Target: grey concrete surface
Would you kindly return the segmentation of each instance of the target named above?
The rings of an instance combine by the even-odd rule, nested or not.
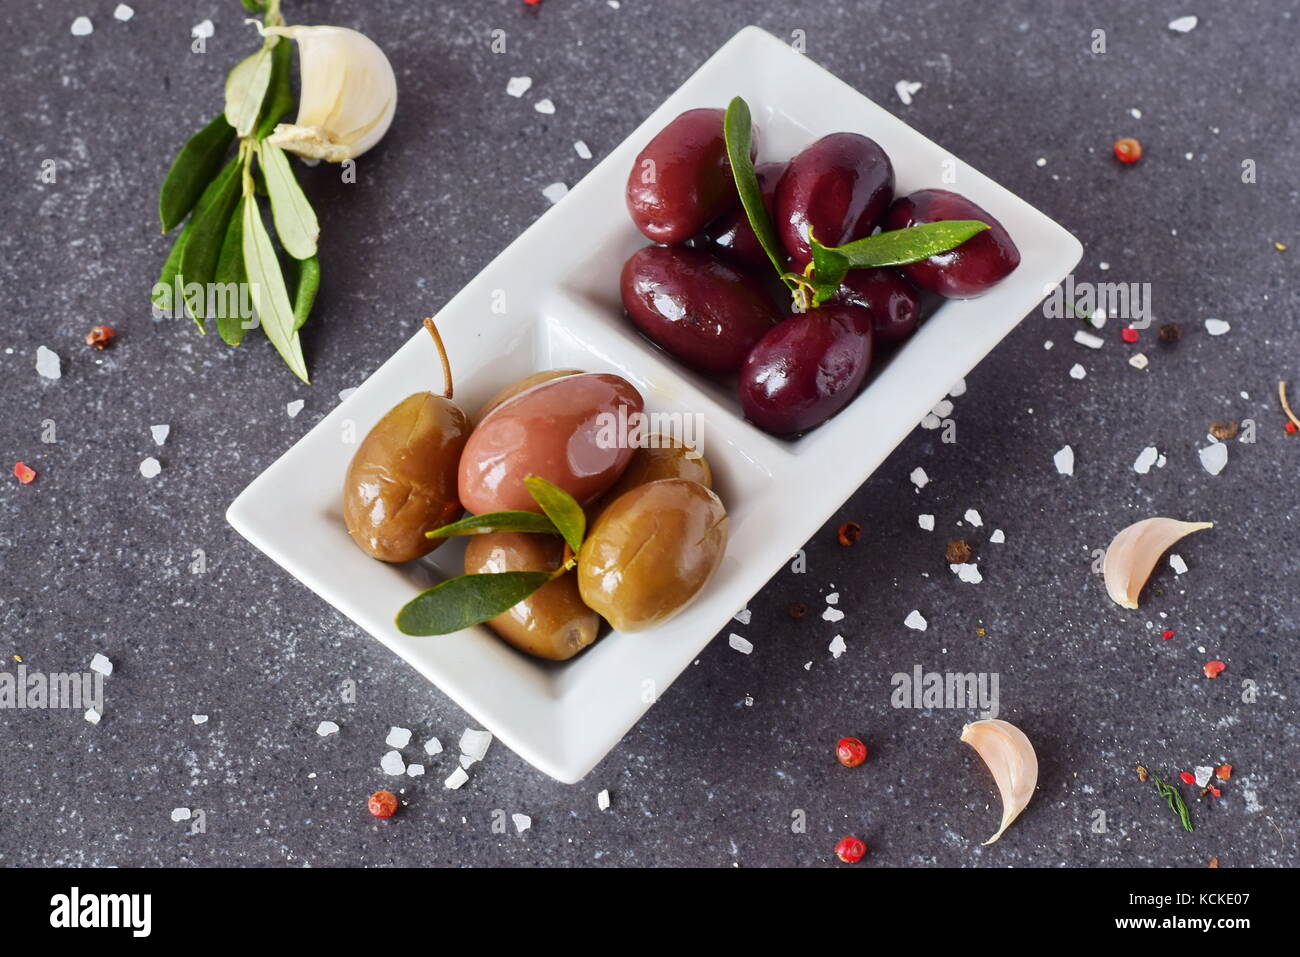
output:
[[[828,865],[843,833],[868,841],[867,866],[1206,866],[1295,865],[1299,618],[1295,495],[1300,439],[1284,434],[1276,383],[1300,379],[1297,206],[1296,13],[1285,3],[884,2],[637,0],[346,3],[284,0],[288,20],[356,26],[377,40],[395,63],[402,96],[393,129],[346,188],[328,166],[301,175],[322,220],[324,286],[304,343],[316,384],[299,385],[260,338],[235,351],[181,323],[152,321],[146,297],[168,247],[154,218],[157,187],[178,144],[218,108],[224,74],[253,44],[237,0],[136,1],[130,22],[113,20],[114,0],[2,3],[0,153],[7,176],[0,241],[0,449],[0,650],[4,671],[82,672],[97,651],[115,663],[98,726],[72,711],[0,709],[0,865]],[[571,145],[582,138],[599,159],[737,29],[752,22],[784,38],[802,30],[810,57],[1073,230],[1087,247],[1077,280],[1150,283],[1157,320],[1182,323],[1181,342],[1124,344],[1112,320],[1097,352],[1070,341],[1080,321],[1031,315],[971,376],[954,412],[958,442],[919,428],[807,546],[807,573],[782,573],[751,601],[750,656],[729,649],[725,631],[583,784],[555,784],[496,743],[461,791],[442,788],[468,715],[236,535],[222,517],[231,498],[398,348],[415,318],[433,312],[547,207],[541,188],[589,169]],[[1042,766],[1035,800],[999,844],[981,848],[999,813],[992,779],[957,735],[973,710],[891,708],[891,674],[923,670],[998,673],[1001,713],[1033,739]],[[1136,613],[1112,605],[1090,563],[1121,526],[1155,513],[1219,523],[1178,546],[1190,569],[1178,577],[1163,563]],[[404,781],[400,816],[378,823],[364,809],[368,793],[392,783],[377,767],[392,724],[447,744],[423,778]],[[1170,775],[1225,761],[1236,768],[1218,800],[1183,786],[1197,830],[1186,834],[1135,765]],[[1224,472],[1211,477],[1197,459],[1213,420],[1253,421],[1255,442],[1232,441]],[[973,543],[984,582],[963,584],[944,565],[944,542],[959,536]],[[859,734],[873,752],[865,766],[847,771],[831,755],[842,734]],[[1122,134],[1141,138],[1147,157],[1121,169],[1109,147]],[[120,330],[116,347],[97,354],[81,338],[100,321]],[[42,344],[62,357],[58,382],[37,376],[34,355]],[[1052,454],[1068,443],[1078,456],[1074,477],[1056,474]],[[1168,462],[1141,476],[1131,464],[1151,444]],[[212,18],[206,54],[190,52],[190,26]],[[840,547],[835,528],[852,519],[864,529],[856,547]],[[203,811],[204,833],[170,817],[178,807]],[[901,79],[924,83],[908,107],[893,92]],[[534,79],[522,100],[504,94],[512,75]],[[20,459],[40,473],[24,487],[8,471]],[[912,608],[930,621],[924,634],[901,625]],[[1186,13],[1202,19],[1187,35],[1166,26]],[[918,493],[907,476],[920,465],[932,482]],[[137,469],[152,454],[163,470],[149,481]],[[93,34],[71,35],[75,16],[91,16]],[[831,591],[847,617],[822,620]],[[1226,336],[1207,335],[1209,317],[1230,322]],[[149,437],[157,422],[172,428],[161,449]],[[343,726],[329,739],[314,733],[323,718]],[[514,812],[532,816],[522,836],[507,821]],[[1106,31],[1107,53],[1090,52],[1095,29]],[[1212,681],[1201,670],[1214,658],[1228,669]],[[506,52],[491,52],[492,30],[505,30]],[[1258,182],[1242,183],[1242,161],[1253,160]],[[985,526],[958,525],[973,507]]]

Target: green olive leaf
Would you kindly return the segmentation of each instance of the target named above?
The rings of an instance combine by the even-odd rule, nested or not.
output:
[[[188,139],[173,161],[160,189],[159,200],[159,213],[163,233],[169,232],[183,221],[222,166],[222,162],[235,135],[235,131],[223,115],[219,115]]]
[[[267,8],[266,0],[241,0],[244,9],[251,13],[264,13]]]
[[[273,63],[270,47],[264,45],[258,51],[243,60],[232,69],[225,84],[225,117],[240,138],[249,136],[257,122],[270,82]]]
[[[318,291],[320,282],[320,268],[318,258],[314,256],[297,263],[297,272],[293,300],[294,326],[296,331],[304,325],[309,315]]]
[[[539,476],[532,475],[525,478],[524,482],[530,494],[563,537],[575,554],[580,550],[586,530],[586,516],[580,504],[565,491]]]
[[[395,617],[397,626],[404,634],[416,636],[448,634],[482,623],[508,610],[549,582],[553,576],[544,572],[515,571],[490,574],[472,574],[450,579],[423,592],[406,604]]]
[[[426,532],[425,536],[431,539],[502,532],[518,532],[544,534],[560,534],[555,525],[546,515],[523,511],[504,511],[469,516],[446,526]]]
[[[728,157],[739,196],[749,222],[762,247],[779,275],[784,275],[784,250],[768,213],[756,175],[751,153],[752,135],[752,122],[750,110],[745,100],[738,96],[732,99],[725,113],[724,133]]]
[[[162,268],[159,279],[151,295],[151,302],[160,309],[170,311],[176,308],[177,304],[173,301],[175,292],[174,287],[184,249],[189,233],[189,225],[185,226],[175,239]]]
[[[316,216],[295,177],[285,153],[281,148],[267,141],[262,141],[258,146],[259,164],[264,171],[277,235],[284,250],[295,259],[304,260],[316,255],[319,226]]]
[[[242,236],[244,264],[257,314],[264,331],[291,370],[305,382],[310,382],[298,334],[294,326],[294,317],[279,262],[264,224],[254,195],[246,195],[242,211]]]
[[[286,38],[268,38],[277,40],[272,45],[272,70],[266,97],[253,139],[261,140],[270,134],[276,126],[295,105],[291,84],[293,43]]]
[[[248,197],[241,197],[237,209],[231,217],[221,248],[213,282],[227,289],[234,288],[235,294],[233,298],[228,297],[225,301],[235,307],[222,310],[216,318],[219,334],[223,341],[232,346],[239,345],[250,326],[251,317],[240,314],[242,307],[242,292],[247,283],[243,257],[243,211],[242,204],[251,201]]]
[[[213,280],[229,223],[238,203],[241,186],[241,161],[235,156],[222,170],[200,197],[187,228],[188,236],[181,255],[179,273],[186,285],[197,283],[205,287],[195,298],[185,300],[186,309],[201,331],[205,331],[204,320],[212,317],[207,315],[206,288]]]

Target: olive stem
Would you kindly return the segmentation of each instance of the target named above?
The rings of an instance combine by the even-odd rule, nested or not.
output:
[[[450,400],[453,396],[453,382],[449,359],[442,340],[432,318],[425,318],[423,322],[424,327],[429,333],[433,339],[442,365],[445,385],[443,396]]]

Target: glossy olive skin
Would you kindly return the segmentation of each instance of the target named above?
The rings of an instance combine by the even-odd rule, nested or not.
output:
[[[743,267],[757,269],[771,269],[770,262],[751,225],[743,207],[738,205],[732,210],[725,213],[707,227],[697,242],[697,248],[722,254]],[[785,163],[773,162],[758,165],[755,170],[757,178],[769,216],[774,213],[776,187],[787,166]]]
[[[581,374],[584,370],[572,369],[552,369],[537,372],[518,380],[502,389],[494,395],[480,408],[473,421],[481,423],[491,411],[511,398],[540,384],[554,379],[576,374]]]
[[[727,540],[727,519],[721,500],[704,486],[682,479],[665,479],[634,488],[614,501],[600,516],[584,541],[578,560],[578,584],[583,601],[621,632],[637,632],[662,624],[680,612],[698,596],[721,563]]]
[[[657,243],[678,243],[686,241],[739,202],[726,151],[723,109],[693,109],[685,112],[672,121],[645,146],[636,159],[627,181],[626,202],[633,222],[646,237]]]
[[[865,307],[871,310],[873,317],[874,343],[883,346],[903,341],[915,332],[922,315],[921,300],[916,289],[894,269],[881,268],[852,270],[847,274],[834,301]]]
[[[349,533],[355,542],[372,557],[387,562],[404,562],[428,554],[445,540],[425,538],[425,532],[457,520],[463,511],[457,490],[458,464],[470,434],[469,420],[451,400],[426,392],[411,395],[388,412],[368,433],[351,460],[344,483],[344,516]]]
[[[855,133],[841,132],[823,137],[804,149],[791,160],[776,189],[776,228],[796,270],[801,271],[811,258],[808,236],[810,226],[816,239],[825,246],[838,246],[869,235],[893,200],[894,174],[889,157],[875,141]]]
[[[656,433],[643,445],[637,448],[619,480],[587,510],[589,528],[593,525],[603,511],[619,497],[632,489],[651,482],[671,478],[679,478],[695,482],[709,489],[713,487],[712,470],[702,453],[688,448],[673,437]]]
[[[990,229],[981,232],[952,250],[900,267],[909,280],[921,288],[948,298],[970,298],[980,295],[1011,273],[1020,264],[1020,255],[1017,247],[1001,224],[984,210],[961,195],[942,189],[930,189],[916,192],[897,200],[888,212],[885,228],[892,230],[927,223],[950,220],[978,220],[989,224]]]
[[[739,388],[742,407],[747,418],[764,430],[779,436],[806,431],[824,422],[854,398],[868,370],[873,352],[873,317],[869,310],[846,304],[829,304],[783,320],[753,349],[740,374]]]
[[[530,596],[487,623],[503,640],[527,654],[554,661],[568,660],[597,639],[601,624],[599,616],[583,604],[578,591],[576,572],[571,571],[545,585]],[[491,574],[513,571],[554,571],[563,564],[564,543],[558,536],[497,532],[469,537],[465,555],[465,574]]]
[[[562,488],[581,503],[590,502],[607,490],[621,475],[635,450],[610,438],[610,416],[617,420],[621,407],[629,417],[644,411],[644,401],[633,385],[615,374],[586,373],[555,379],[518,394],[493,410],[473,431],[461,454],[458,486],[460,501],[474,514],[505,510],[541,511],[523,482],[530,475],[537,475]]]
[[[646,246],[636,251],[623,266],[620,283],[623,305],[630,319],[648,338],[686,364],[705,373],[724,373],[738,370],[751,348],[776,321],[777,315],[762,284],[714,254],[683,247]]]

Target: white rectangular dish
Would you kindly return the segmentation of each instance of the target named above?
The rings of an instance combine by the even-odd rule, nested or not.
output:
[[[921,420],[1080,260],[1083,247],[1066,230],[772,36],[750,26],[733,37],[564,198],[534,223],[445,306],[436,319],[455,370],[457,403],[471,412],[498,389],[535,370],[562,366],[623,375],[643,393],[648,412],[701,413],[704,423],[703,446],[729,514],[730,540],[722,567],[696,603],[661,628],[634,635],[610,634],[572,661],[557,665],[525,657],[480,627],[441,637],[406,637],[395,628],[394,615],[417,591],[461,571],[463,543],[450,543],[420,562],[395,567],[372,560],[352,543],[343,522],[342,481],[357,441],[397,401],[439,382],[426,333],[419,331],[353,394],[248,486],[227,510],[228,521],[255,546],[422,673],[522,758],[561,782],[576,783],[601,760],[714,636],[847,499]],[[842,413],[796,442],[774,439],[745,422],[732,392],[691,372],[640,338],[622,313],[617,280],[624,260],[645,241],[628,218],[623,197],[628,172],[642,145],[679,113],[695,107],[724,107],[735,94],[747,99],[760,132],[760,160],[785,158],[830,131],[849,130],[873,137],[893,159],[899,195],[924,187],[954,188],[998,218],[1018,245],[1023,261],[1009,277],[980,299],[945,302]],[[776,526],[764,517],[779,512],[786,518]]]

